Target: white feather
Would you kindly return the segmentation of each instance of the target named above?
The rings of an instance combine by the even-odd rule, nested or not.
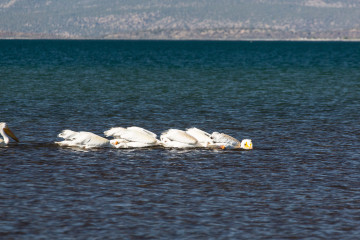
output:
[[[93,133],[89,132],[77,132],[70,130],[63,130],[58,136],[65,139],[64,141],[58,142],[54,142],[60,146],[76,147],[87,148],[111,147],[110,141]]]
[[[159,145],[159,141],[156,138],[156,134],[153,133],[145,129],[138,127],[133,126],[133,127],[124,128],[120,127],[112,128],[103,133],[107,136],[112,136],[112,137],[126,141],[126,145],[123,141],[122,144],[118,146],[124,148],[135,147],[133,148],[142,147],[146,147]]]
[[[190,148],[201,147],[201,146],[195,138],[184,131],[182,130],[174,129],[170,129],[162,133],[160,137],[161,143],[164,147],[175,148]]]
[[[206,147],[207,147],[214,144],[213,140],[211,139],[211,135],[208,133],[204,131],[197,128],[190,128],[186,130],[186,133],[190,135],[196,139],[201,146]]]
[[[235,138],[223,133],[215,132],[211,134],[211,137],[214,142],[214,144],[219,146],[223,146],[227,148],[240,148],[241,143],[240,142],[239,140],[235,139]]]

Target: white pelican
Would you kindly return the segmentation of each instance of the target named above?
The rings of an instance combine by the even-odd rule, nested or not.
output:
[[[240,142],[240,141],[226,134],[217,132],[215,132],[211,134],[211,137],[216,145],[223,149],[244,149],[248,150],[253,148],[253,145],[251,140],[249,139],[245,139]]]
[[[90,132],[77,132],[70,130],[64,130],[57,136],[66,140],[59,142],[54,142],[60,146],[69,147],[77,147],[89,149],[90,148],[114,147],[116,147],[113,141],[114,140],[110,141],[109,140]]]
[[[190,129],[186,129],[186,133],[190,135],[195,138],[202,147],[209,147],[215,144],[214,143],[213,139],[211,139],[211,135],[208,133],[204,131],[197,128],[188,128]]]
[[[0,139],[0,147],[2,147],[6,146],[9,142],[9,136],[17,142],[19,142],[18,138],[14,135],[14,133],[10,130],[5,122],[1,122],[0,125],[0,134],[2,135],[3,139]]]
[[[109,137],[111,136],[115,138],[113,142],[117,148],[138,148],[156,146],[160,144],[158,140],[156,138],[157,135],[145,129],[138,127],[132,126],[134,127],[129,127],[125,128],[119,127],[112,128],[104,132],[105,136]]]
[[[192,136],[186,132],[182,130],[174,129],[170,129],[162,133],[160,137],[161,143],[164,147],[173,148],[191,148],[202,147],[202,146],[195,137]]]

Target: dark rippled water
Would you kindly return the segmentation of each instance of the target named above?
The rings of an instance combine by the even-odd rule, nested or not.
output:
[[[278,42],[120,41],[0,41],[0,121],[5,121],[21,141],[0,150],[0,239],[271,239],[354,239],[360,235],[360,100],[360,43],[322,42]],[[88,151],[60,148],[53,144],[62,129],[90,131],[100,135],[112,126],[141,126],[158,134],[170,128],[197,127],[209,132],[220,131],[240,139],[251,138],[254,144],[253,151],[167,150],[159,148],[136,150],[103,149]]]

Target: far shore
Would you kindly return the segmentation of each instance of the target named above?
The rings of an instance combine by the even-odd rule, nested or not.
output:
[[[214,38],[107,38],[85,37],[46,37],[40,38],[42,37],[0,37],[0,40],[65,40],[63,41],[70,40],[99,40],[97,41],[106,40],[104,41],[112,40],[117,41],[115,40],[124,41],[220,41],[225,41],[234,42],[239,41],[250,42],[255,41],[259,42],[264,41],[264,42],[269,41],[279,42],[283,41],[292,42],[290,41],[297,42],[360,42],[360,38],[358,39],[339,39],[341,38],[336,39],[316,38],[307,38],[285,39],[278,38],[270,39],[255,38],[247,39],[235,39],[231,38],[227,39],[227,38],[222,39]]]

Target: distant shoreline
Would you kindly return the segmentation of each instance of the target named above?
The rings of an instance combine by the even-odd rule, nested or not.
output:
[[[207,38],[201,39],[180,39],[150,38],[146,39],[128,38],[36,38],[38,37],[18,38],[14,37],[2,38],[0,36],[0,40],[46,40],[53,41],[51,40],[64,41],[88,41],[86,40],[93,41],[203,41],[226,42],[360,42],[360,39],[255,39],[205,39]]]
[[[209,29],[205,28],[203,29],[188,30],[186,29],[170,29],[150,30],[127,32],[110,32],[102,34],[83,34],[79,32],[67,33],[31,32],[24,32],[0,31],[0,39],[15,39],[19,40],[23,39],[34,40],[38,39],[41,40],[153,40],[176,41],[294,41],[321,42],[325,41],[348,42],[360,42],[360,29],[316,32],[300,31],[290,31],[266,29],[226,29]]]

